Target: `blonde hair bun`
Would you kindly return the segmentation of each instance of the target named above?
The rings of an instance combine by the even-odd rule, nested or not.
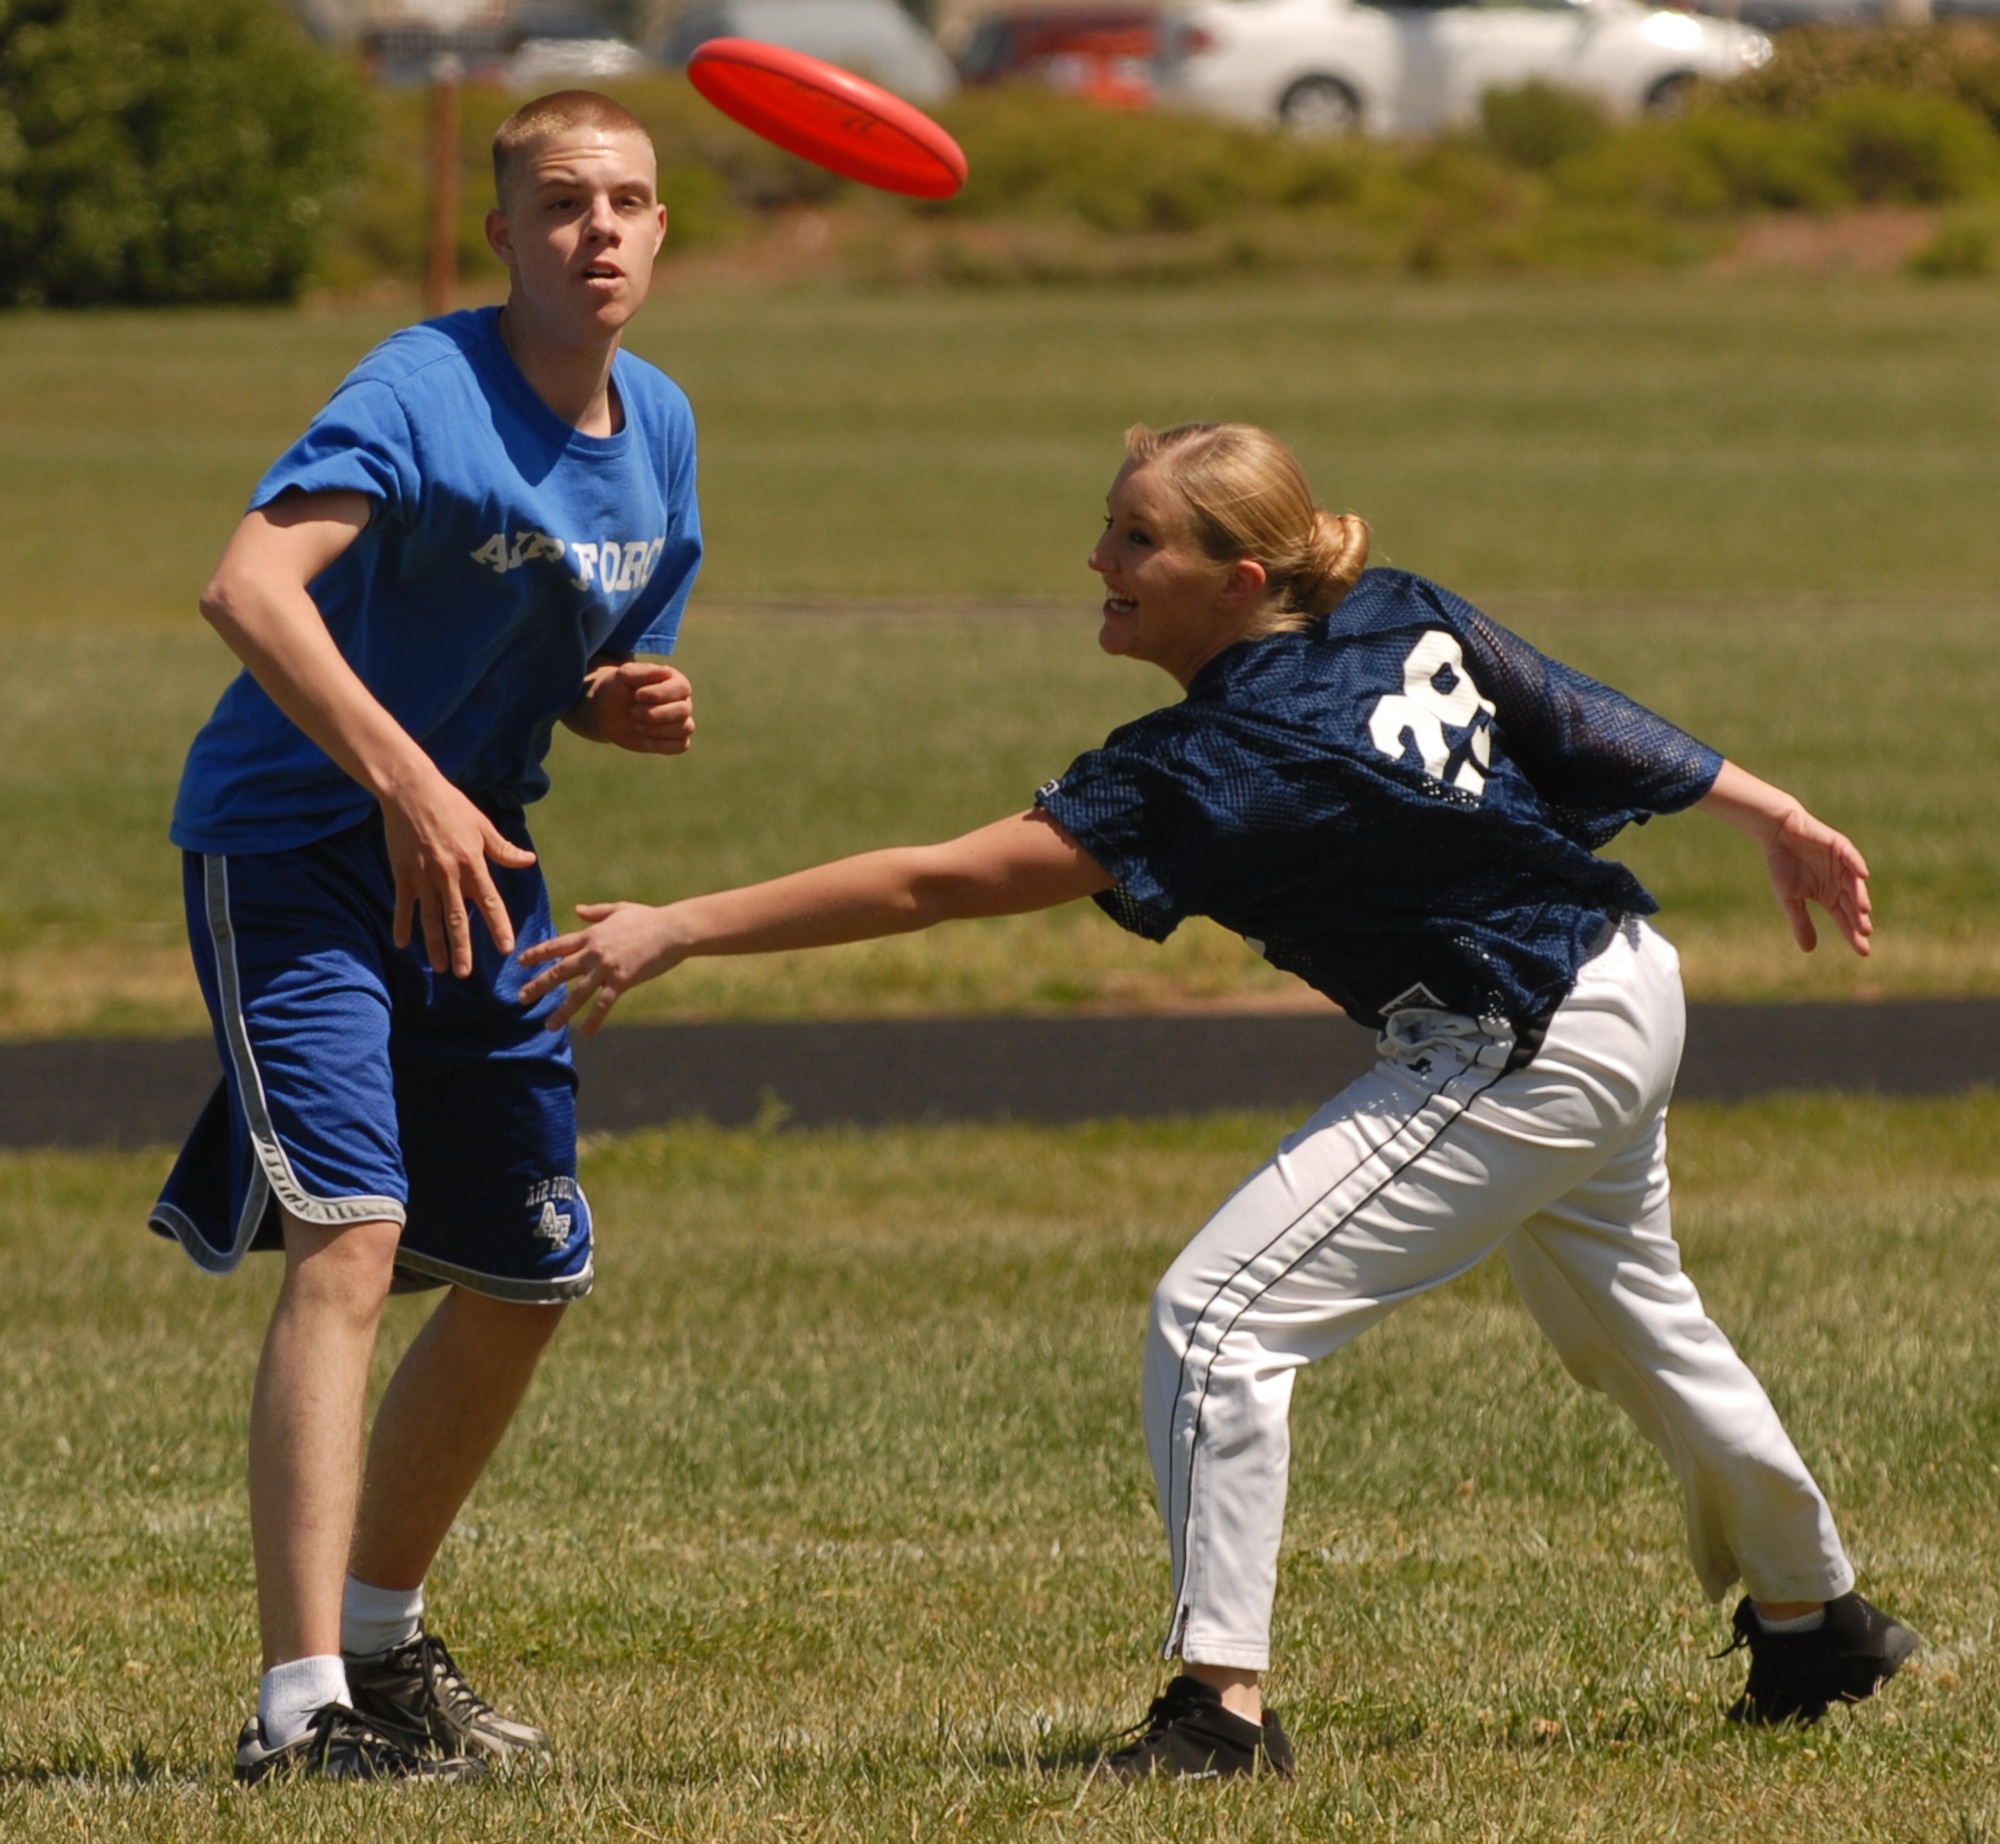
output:
[[[1355,513],[1315,508],[1314,527],[1307,560],[1301,565],[1298,577],[1299,598],[1314,614],[1325,613],[1338,606],[1352,588],[1367,565],[1372,535],[1365,520]]]
[[[1355,513],[1334,513],[1318,506],[1297,457],[1285,443],[1258,426],[1240,423],[1188,423],[1161,430],[1136,424],[1125,433],[1126,454],[1131,465],[1159,468],[1189,508],[1195,541],[1210,560],[1226,564],[1248,558],[1264,566],[1272,591],[1253,635],[1300,630],[1338,606],[1366,568],[1370,539],[1367,523]]]

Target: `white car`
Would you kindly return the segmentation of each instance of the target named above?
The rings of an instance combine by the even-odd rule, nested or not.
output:
[[[512,23],[521,40],[504,74],[509,85],[516,90],[551,90],[641,74],[650,68],[650,61],[633,45],[615,35],[595,12],[574,0],[523,0],[513,8]]]
[[[1767,62],[1773,47],[1764,35],[1732,22],[1620,0],[1442,0],[1376,5],[1363,0],[1199,0],[1165,20],[1155,86],[1158,101],[1246,121],[1320,132],[1360,129],[1383,134],[1423,134],[1474,121],[1484,92],[1537,80],[1594,95],[1617,115],[1672,111],[1695,78],[1727,79]]]

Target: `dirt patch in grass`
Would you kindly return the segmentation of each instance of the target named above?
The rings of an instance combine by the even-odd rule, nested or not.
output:
[[[1713,273],[1730,276],[1776,272],[1814,276],[1844,275],[1878,277],[1899,274],[1937,235],[1941,214],[1934,210],[1900,207],[1878,207],[1818,216],[1800,213],[1762,215],[1744,223],[1733,246],[1710,262]]]

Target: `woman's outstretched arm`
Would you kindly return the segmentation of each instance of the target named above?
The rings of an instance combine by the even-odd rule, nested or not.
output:
[[[1763,847],[1774,894],[1789,919],[1797,946],[1810,953],[1817,944],[1817,931],[1806,906],[1810,900],[1826,912],[1856,954],[1869,954],[1872,925],[1867,863],[1851,841],[1811,815],[1795,797],[1726,761],[1707,795],[1697,805],[1748,834]]]
[[[580,905],[587,927],[527,950],[522,964],[541,969],[522,991],[523,1003],[532,1003],[559,983],[568,989],[548,1028],[575,1019],[586,1036],[595,1031],[624,992],[694,956],[761,953],[832,945],[919,930],[947,920],[1018,913],[1052,907],[1110,888],[1113,879],[1047,815],[1037,808],[937,845],[885,849],[843,859],[766,882],[655,907],[626,903]]]

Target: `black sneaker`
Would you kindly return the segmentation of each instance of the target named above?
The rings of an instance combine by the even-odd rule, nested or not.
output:
[[[420,1751],[434,1749],[447,1756],[478,1755],[501,1757],[546,1750],[550,1739],[542,1729],[502,1716],[473,1691],[439,1637],[421,1630],[414,1640],[376,1656],[342,1655],[354,1708],[377,1726]]]
[[[252,1785],[274,1775],[294,1775],[335,1780],[454,1780],[476,1777],[487,1771],[482,1763],[461,1757],[430,1759],[413,1752],[402,1739],[386,1734],[345,1705],[330,1703],[320,1708],[306,1732],[279,1748],[267,1745],[261,1718],[252,1715],[239,1735],[233,1770],[237,1782]]]
[[[1823,1625],[1806,1633],[1771,1633],[1762,1628],[1751,1600],[1745,1596],[1733,1614],[1734,1650],[1747,1646],[1752,1654],[1747,1686],[1727,1713],[1730,1721],[1761,1725],[1816,1723],[1834,1702],[1853,1703],[1867,1699],[1900,1668],[1918,1644],[1915,1633],[1852,1591],[1827,1604]]]
[[[1151,1705],[1146,1719],[1134,1733],[1136,1738],[1109,1755],[1104,1766],[1119,1779],[1138,1780],[1157,1774],[1171,1777],[1216,1778],[1270,1774],[1289,1779],[1295,1771],[1293,1751],[1275,1711],[1265,1708],[1261,1726],[1224,1709],[1219,1691],[1191,1677],[1177,1677]]]

